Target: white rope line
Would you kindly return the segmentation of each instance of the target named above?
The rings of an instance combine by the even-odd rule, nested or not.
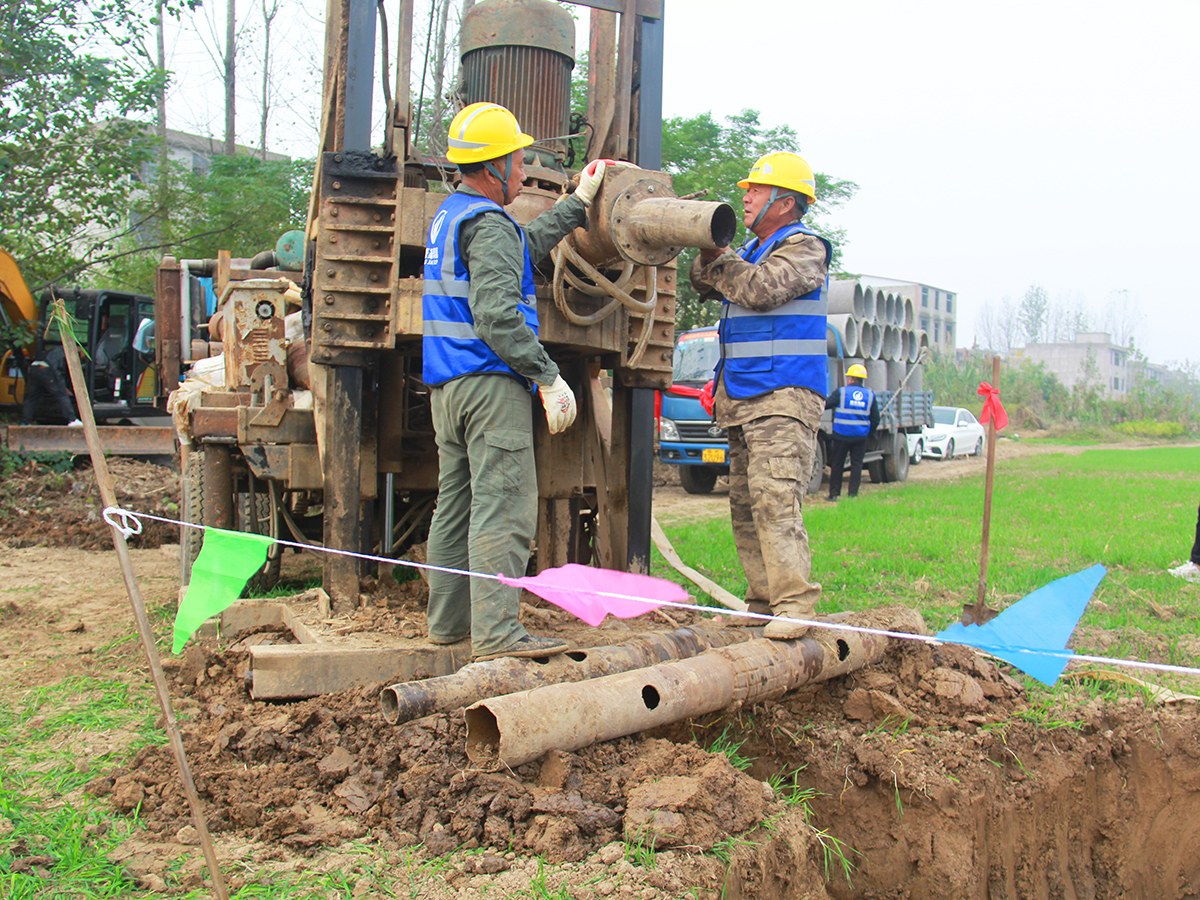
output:
[[[823,629],[913,641],[932,645],[957,644],[995,655],[994,650],[1074,661],[1079,661],[1196,676],[1200,676],[1200,668],[1148,662],[1139,660],[1085,655],[1067,649],[1059,650],[1008,645],[992,648],[925,635],[894,631],[825,620],[814,620],[668,601],[657,600],[587,588],[575,588],[546,583],[541,585],[554,590],[643,603],[652,608],[668,607],[700,613],[734,616],[768,622],[779,621]],[[328,548],[196,524],[117,507],[106,507],[103,512],[104,520],[128,537],[142,532],[141,518],[194,529],[220,531],[242,537],[255,537],[273,541],[281,545],[370,561],[497,581],[502,580],[501,576],[472,571]],[[537,575],[525,580],[536,582]],[[129,525],[130,520],[137,524],[136,529]],[[516,576],[504,576],[516,581]]]

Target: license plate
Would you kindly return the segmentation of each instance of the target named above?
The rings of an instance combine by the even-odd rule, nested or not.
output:
[[[702,461],[705,463],[724,464],[726,460],[726,453],[724,449],[702,449]]]

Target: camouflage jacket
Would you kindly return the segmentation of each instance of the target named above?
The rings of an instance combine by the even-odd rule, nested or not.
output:
[[[797,233],[779,245],[766,259],[756,264],[742,260],[732,248],[707,265],[697,256],[690,271],[691,282],[702,297],[717,295],[750,310],[766,312],[824,285],[827,275],[825,246],[818,237]],[[775,415],[789,416],[816,428],[824,407],[824,400],[812,391],[797,387],[781,389],[758,397],[743,399],[729,398],[722,383],[715,392],[715,418],[722,427],[741,425],[758,418]]]

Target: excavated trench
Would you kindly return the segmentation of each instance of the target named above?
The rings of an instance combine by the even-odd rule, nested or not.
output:
[[[378,712],[381,686],[284,705],[249,701],[243,687],[244,654],[192,651],[174,676],[189,723],[184,737],[212,830],[247,845],[310,854],[363,838],[387,852],[418,845],[430,857],[470,849],[497,869],[494,878],[462,872],[449,897],[503,896],[525,863],[564,865],[577,875],[564,896],[595,897],[594,885],[616,866],[644,898],[989,898],[1183,898],[1200,896],[1200,722],[1194,705],[1148,706],[1144,696],[1097,695],[1080,687],[1059,688],[1055,713],[1031,702],[1023,687],[992,663],[963,647],[906,644],[869,668],[768,701],[496,770],[474,766],[466,756],[463,714],[441,714],[390,727]],[[146,835],[168,841],[189,820],[168,750],[154,746],[88,787],[122,811],[138,811]],[[657,867],[629,868],[623,848],[651,846],[659,853]]]
[[[1076,723],[1055,727],[1014,719],[997,723],[984,716],[964,716],[954,725],[889,727],[868,716],[868,728],[808,728],[801,736],[811,742],[798,753],[773,736],[748,742],[740,752],[758,758],[750,771],[758,778],[796,771],[795,781],[818,794],[809,801],[809,822],[829,835],[815,842],[812,830],[800,826],[805,812],[789,812],[790,826],[773,828],[765,844],[738,854],[730,870],[730,897],[951,898],[1022,900],[1033,898],[1200,898],[1200,730],[1195,708],[1145,708],[1140,699],[1082,705]],[[806,866],[831,873],[822,893],[812,893],[796,877]],[[872,689],[850,689],[843,705],[849,715],[867,711]],[[825,852],[836,837],[855,869],[846,879],[836,855]],[[774,729],[793,733],[794,708],[781,711]]]

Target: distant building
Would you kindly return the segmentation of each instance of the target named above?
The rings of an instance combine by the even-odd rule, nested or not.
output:
[[[1078,332],[1074,342],[1032,343],[1013,351],[1013,356],[1041,363],[1069,390],[1082,383],[1094,385],[1112,399],[1123,399],[1128,395],[1134,370],[1129,349],[1114,344],[1110,334],[1102,332]],[[1165,367],[1144,365],[1144,370],[1165,371]]]
[[[859,277],[864,286],[884,289],[912,301],[914,312],[913,328],[926,332],[931,346],[943,352],[953,352],[956,346],[957,334],[957,294],[928,284],[864,275]]]
[[[205,137],[167,128],[166,135],[168,154],[171,161],[178,163],[196,174],[207,174],[211,167],[211,159],[224,155],[224,140],[211,137]],[[285,162],[290,160],[289,156],[269,151],[264,154],[260,149],[237,145],[237,154],[241,156],[252,156],[269,161]]]

